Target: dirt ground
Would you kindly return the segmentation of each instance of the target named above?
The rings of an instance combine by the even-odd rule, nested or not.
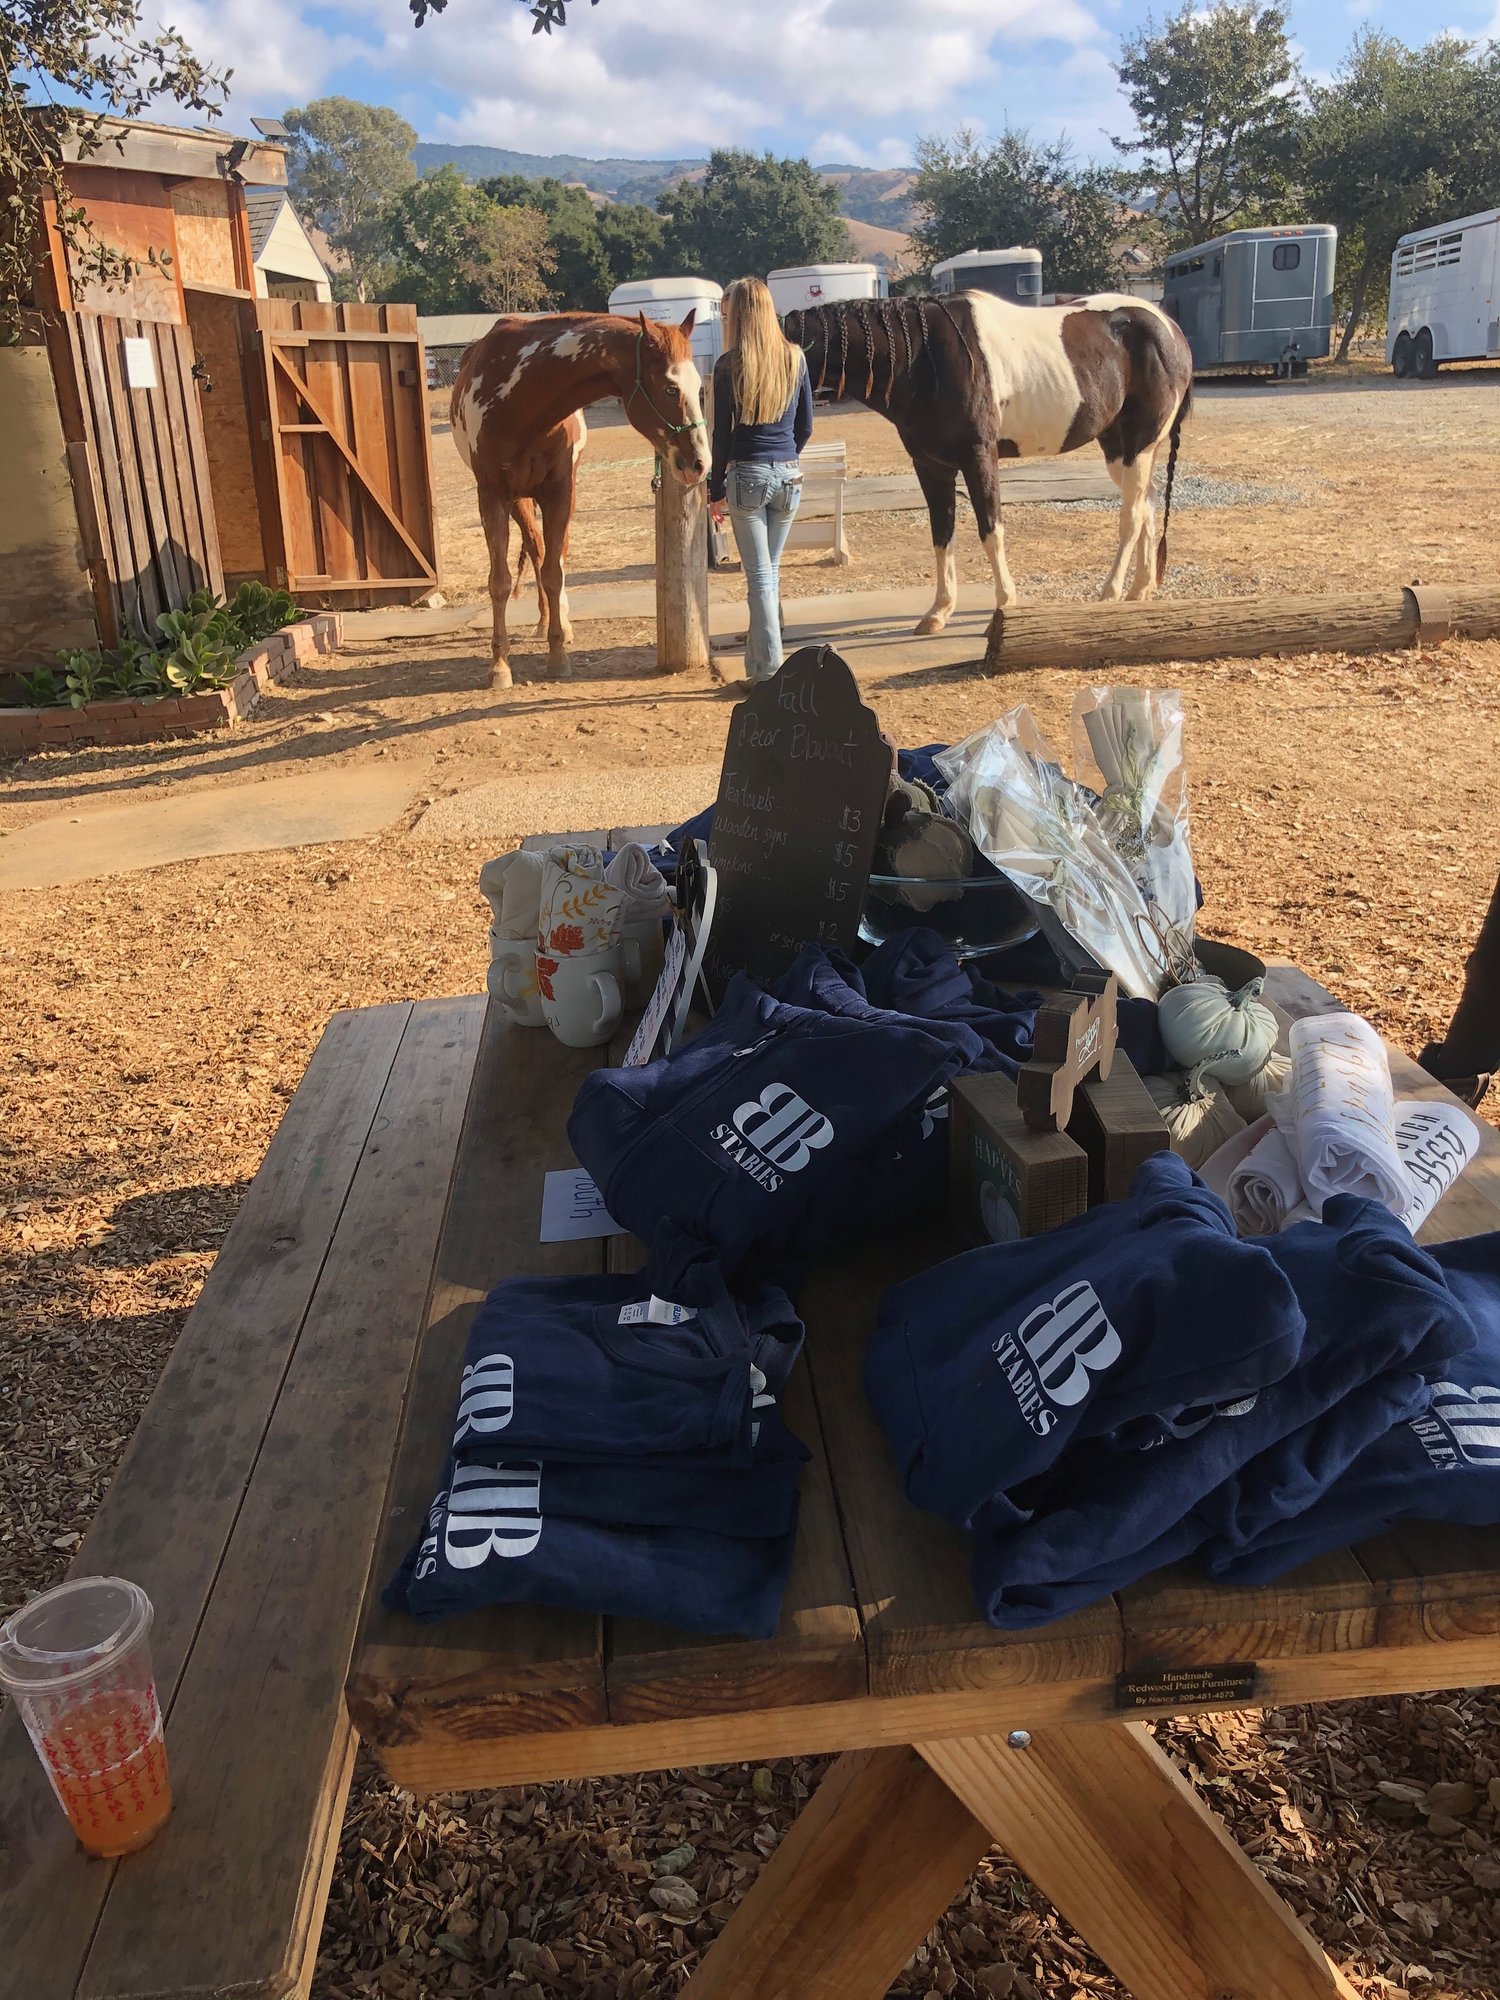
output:
[[[484,979],[486,914],[475,883],[488,843],[412,838],[426,801],[520,773],[554,780],[557,827],[599,824],[585,808],[597,780],[717,761],[732,709],[710,682],[656,675],[646,624],[581,627],[574,679],[490,696],[482,635],[372,646],[317,661],[229,739],[132,750],[55,753],[0,768],[0,836],[41,817],[127,803],[162,786],[206,787],[381,758],[408,761],[423,790],[399,825],[359,843],[197,861],[91,884],[0,896],[0,1326],[0,1609],[62,1574],[328,1017],[335,1008],[477,990]],[[1208,896],[1204,928],[1302,963],[1412,1052],[1442,1029],[1497,866],[1495,781],[1500,771],[1500,644],[1454,643],[1432,654],[1218,662],[1160,670],[1186,696],[1195,854]],[[758,1773],[736,1769],[415,1801],[361,1765],[313,1988],[318,2000],[508,1994],[522,2000],[667,2000],[696,1961],[823,1767],[809,1760]],[[1196,1785],[1366,1994],[1500,1995],[1500,1695],[1487,1691],[1221,1718],[1159,1732]],[[1297,489],[1300,503],[1184,511],[1174,532],[1174,587],[1248,590],[1494,576],[1493,525],[1500,497],[1500,374],[1475,371],[1399,388],[1379,382],[1206,393],[1185,464],[1217,476]],[[1124,1996],[1037,1894],[996,1854],[897,1983],[897,1995]],[[991,682],[969,668],[924,668],[916,646],[905,669],[872,676],[864,689],[898,742],[949,741],[1024,700],[1062,748],[1075,677],[1045,670]],[[648,465],[624,430],[597,437],[586,465],[574,578],[646,560]],[[1017,574],[1060,596],[1092,588],[1111,544],[1108,516],[1074,509],[1015,509],[1010,541]],[[855,569],[808,566],[806,589],[927,579],[924,524],[900,515],[854,519]],[[837,412],[824,428],[848,437],[860,471],[901,469],[883,420]],[[451,595],[473,561],[472,496],[443,474]],[[670,1916],[649,1898],[655,1859],[687,1842],[694,1911]]]

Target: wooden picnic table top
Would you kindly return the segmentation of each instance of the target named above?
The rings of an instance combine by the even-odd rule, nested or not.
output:
[[[1066,1911],[1070,1866],[1092,1880],[1128,1854],[1162,1877],[1184,1865],[1151,1841],[1188,1811],[1144,1736],[1054,1724],[1114,1721],[1117,1674],[1252,1661],[1264,1703],[1500,1681],[1500,1545],[1492,1534],[1420,1526],[1319,1562],[1264,1590],[1223,1590],[1184,1566],[1037,1632],[995,1633],[974,1615],[962,1537],[905,1502],[861,1386],[861,1350],[881,1286],[943,1253],[936,1237],[859,1248],[831,1261],[805,1290],[806,1355],[785,1396],[786,1417],[812,1449],[785,1612],[771,1641],[709,1640],[637,1621],[512,1606],[429,1627],[383,1613],[377,1599],[437,1485],[466,1332],[478,1301],[505,1275],[627,1268],[639,1252],[627,1238],[543,1245],[537,1240],[543,1171],[571,1164],[564,1124],[580,1080],[611,1052],[566,1050],[546,1033],[509,1027],[477,996],[335,1014],[245,1199],[72,1571],[126,1574],[155,1604],[153,1651],[176,1805],[153,1844],[121,1863],[92,1862],[79,1851],[12,1709],[0,1719],[0,2000],[127,2000],[307,1994],[359,1730],[399,1781],[424,1789],[462,1788],[827,1750],[856,1753],[783,1844],[785,1869],[847,1881],[853,1854],[872,1899],[830,1930],[823,1909],[787,1931],[784,1881],[767,1871],[767,1894],[801,1994],[807,1955],[839,1932],[839,1951],[873,1953],[855,1990],[882,1991],[990,1836],[1000,1838]],[[1486,1127],[1481,1155],[1426,1226],[1427,1237],[1462,1236],[1500,1226],[1500,1139]],[[1039,1730],[1029,1780],[1065,1801],[1011,1821],[983,1764],[993,1731]],[[1260,1882],[1196,1839],[1203,1914],[1230,1909],[1252,1927]],[[1189,1991],[1169,1942],[1176,1915],[1146,1922],[1125,1886],[1120,1897],[1175,2000]],[[1288,1015],[1339,1004],[1288,967],[1272,974],[1271,995]],[[880,1861],[878,1827],[903,1812],[935,1857],[929,1878],[914,1878],[906,1836]],[[1443,1096],[1440,1086],[1393,1053],[1398,1095]],[[1067,1801],[1100,1802],[1115,1799],[1092,1846]],[[1256,1999],[1343,1989],[1295,1976]],[[1166,1711],[1216,1705],[1183,1682]],[[1303,1966],[1308,1947],[1281,1924],[1278,1947]],[[1068,1821],[1069,1835],[1038,1855],[1033,1834]],[[1221,1974],[1236,1963],[1234,1940],[1206,1956]],[[761,1969],[764,1958],[737,1948],[716,1960]],[[739,1992],[713,1974],[701,1994]]]
[[[960,1247],[939,1230],[855,1247],[830,1259],[801,1294],[806,1354],[783,1400],[788,1423],[814,1453],[804,1477],[799,1537],[780,1627],[772,1640],[706,1639],[642,1621],[523,1606],[494,1607],[428,1627],[380,1608],[375,1595],[413,1539],[440,1479],[463,1346],[476,1305],[501,1277],[632,1268],[641,1251],[632,1239],[538,1242],[542,1174],[574,1164],[563,1126],[581,1080],[610,1051],[577,1051],[493,1015],[484,1032],[392,1482],[385,1544],[377,1557],[347,1686],[352,1717],[393,1778],[417,1789],[459,1788],[898,1742],[989,1727],[1118,1718],[1116,1677],[1252,1663],[1261,1703],[1426,1688],[1500,1678],[1500,1538],[1484,1531],[1421,1525],[1312,1563],[1272,1586],[1226,1589],[1184,1563],[1047,1627],[996,1632],[975,1613],[964,1535],[906,1501],[862,1387],[863,1348],[882,1288]],[[1485,1128],[1481,1155],[1427,1223],[1424,1239],[1468,1235],[1500,1227],[1500,1136]],[[1341,1005],[1303,973],[1273,969],[1268,993],[1286,1018]],[[1411,1060],[1391,1051],[1398,1096],[1446,1096]],[[1173,1697],[1133,1712],[1170,1713],[1214,1704],[1179,1677]]]

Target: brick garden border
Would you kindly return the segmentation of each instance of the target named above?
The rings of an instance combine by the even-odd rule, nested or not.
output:
[[[15,756],[38,750],[88,744],[110,746],[189,737],[230,726],[249,715],[268,686],[317,654],[337,652],[343,637],[339,614],[322,612],[295,623],[248,648],[237,657],[235,678],[227,688],[193,695],[137,700],[106,700],[79,707],[0,708],[0,756]]]

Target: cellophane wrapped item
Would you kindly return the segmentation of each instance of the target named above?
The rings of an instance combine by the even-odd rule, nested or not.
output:
[[[1098,818],[1147,901],[1161,917],[1163,934],[1173,940],[1173,950],[1190,962],[1196,913],[1196,887],[1190,840],[1181,694],[1176,689],[1098,687],[1081,690],[1074,699],[1072,728],[1075,775],[1099,794]]]
[[[1099,964],[1116,973],[1126,994],[1156,1000],[1168,978],[1169,965],[1157,918],[1099,818],[1094,795],[1064,774],[1027,708],[1020,707],[938,755],[935,761],[949,781],[946,810],[966,828],[980,851],[1033,900],[1049,907],[1067,930]]]

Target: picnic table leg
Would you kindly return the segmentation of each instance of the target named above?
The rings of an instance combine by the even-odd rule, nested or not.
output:
[[[992,1840],[987,1831],[909,1746],[846,1753],[834,1764],[680,1995],[678,2000],[879,2000],[946,1908],[963,1889]]]
[[[1139,2000],[1356,2000],[1353,1989],[1138,1722],[1038,1730],[1021,1749],[998,1735],[927,1742],[915,1746],[923,1758]]]

